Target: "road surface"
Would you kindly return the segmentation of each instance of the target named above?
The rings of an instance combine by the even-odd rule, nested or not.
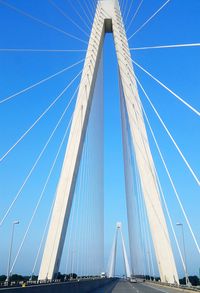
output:
[[[20,293],[21,291],[25,293],[67,293],[65,292],[72,293],[114,293],[182,293],[180,292],[188,293],[197,292],[195,291],[190,291],[186,290],[167,287],[162,286],[158,284],[150,283],[144,282],[146,283],[131,283],[128,281],[120,279],[106,279],[102,280],[94,280],[78,282],[58,283],[40,285],[28,286],[25,288],[20,287],[12,288],[13,287],[7,288],[0,288],[0,292]],[[93,289],[97,287],[99,289]]]
[[[125,280],[119,280],[115,284],[107,285],[92,292],[95,293],[169,293],[190,292],[190,293],[195,291],[189,291],[165,287],[157,285],[145,283],[131,283]]]

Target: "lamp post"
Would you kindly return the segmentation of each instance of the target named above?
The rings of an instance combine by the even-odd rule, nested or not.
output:
[[[183,253],[185,268],[184,267],[185,273],[186,285],[189,286],[191,286],[191,284],[188,277],[187,266],[186,255],[185,240],[184,233],[183,224],[181,223],[176,223],[176,225],[181,227],[182,236],[183,248]]]
[[[8,258],[7,274],[7,278],[6,281],[9,282],[10,274],[10,267],[12,252],[13,243],[14,235],[14,231],[15,225],[19,224],[19,221],[13,221],[12,226],[12,230],[11,237],[10,246]]]
[[[74,262],[75,254],[75,250],[72,250],[71,252],[72,256],[71,261],[71,279],[73,279],[73,277],[74,271],[73,273],[74,267]]]

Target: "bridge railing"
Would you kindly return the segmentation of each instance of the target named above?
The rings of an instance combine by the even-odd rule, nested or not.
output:
[[[0,282],[0,288],[16,287],[31,286],[55,284],[66,283],[84,282],[91,281],[106,279],[99,276],[94,276],[92,277],[79,277],[72,279],[68,279],[64,280],[60,279],[48,280],[28,280],[16,281],[12,281],[8,283],[7,281],[3,282]]]
[[[181,285],[180,283],[180,285],[165,283],[166,282],[151,281],[149,280],[145,282],[147,282],[153,284],[164,286],[171,287],[175,288],[180,289],[191,291],[195,291],[200,292],[200,286],[193,286]]]

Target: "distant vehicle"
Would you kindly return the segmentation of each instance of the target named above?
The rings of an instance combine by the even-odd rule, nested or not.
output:
[[[101,278],[106,278],[106,273],[104,272],[101,273]]]
[[[133,283],[137,283],[137,280],[134,278],[130,278],[130,282]]]

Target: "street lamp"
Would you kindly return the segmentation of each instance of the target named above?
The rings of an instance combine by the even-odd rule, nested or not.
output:
[[[76,251],[74,250],[72,250],[72,256],[71,269],[71,279],[73,279],[73,277],[74,271],[73,273],[74,267],[74,260]]]
[[[183,248],[184,265],[185,265],[184,269],[185,273],[186,283],[187,286],[191,286],[191,284],[188,277],[187,266],[186,255],[185,240],[184,233],[183,224],[178,222],[177,224],[176,222],[176,225],[181,227],[182,236]]]
[[[10,274],[10,266],[11,260],[12,250],[14,235],[14,231],[15,225],[19,224],[19,221],[13,221],[12,226],[12,230],[11,237],[10,246],[8,258],[7,274],[7,277],[6,282],[9,282]]]

